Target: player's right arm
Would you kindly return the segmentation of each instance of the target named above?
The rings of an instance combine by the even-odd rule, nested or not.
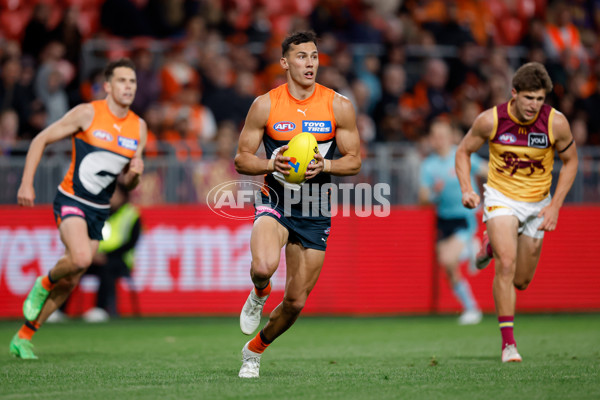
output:
[[[34,206],[35,193],[33,185],[35,173],[46,146],[76,133],[81,130],[87,129],[92,122],[94,115],[94,110],[92,104],[82,104],[75,107],[68,112],[60,119],[41,131],[32,141],[27,153],[21,184],[18,191],[18,204],[22,206]]]
[[[274,160],[259,158],[256,153],[261,144],[270,111],[270,96],[266,94],[256,98],[250,108],[243,128],[239,138],[237,153],[235,157],[235,168],[238,173],[248,175],[260,175],[278,171],[284,174],[289,174],[290,167],[288,163],[290,157],[283,157],[283,153],[288,147],[284,146],[280,149]]]
[[[493,131],[495,122],[494,119],[493,109],[488,109],[479,115],[474,122],[471,128],[460,143],[457,149],[455,159],[455,165],[456,173],[461,187],[463,207],[474,208],[478,206],[480,202],[480,197],[472,188],[470,175],[471,171],[471,154],[477,151],[489,138]]]

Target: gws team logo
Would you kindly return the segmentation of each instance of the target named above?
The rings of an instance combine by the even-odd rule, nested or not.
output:
[[[280,121],[282,122],[278,122],[273,125],[273,129],[279,132],[290,132],[294,130],[295,130],[296,126],[293,122],[287,121]]]
[[[516,136],[510,133],[503,133],[503,134],[499,136],[498,141],[504,144],[513,144],[517,141]]]
[[[209,207],[215,214],[229,219],[238,220],[253,220],[255,215],[254,208],[255,206],[258,213],[263,212],[267,209],[271,210],[279,203],[279,199],[275,191],[267,185],[262,183],[246,180],[235,180],[222,183],[212,188],[208,193],[206,198],[206,202]],[[268,201],[264,201],[261,193],[268,197]]]
[[[118,145],[121,147],[131,150],[136,150],[138,146],[138,142],[137,140],[121,136],[118,136]]]
[[[302,131],[304,132],[324,134],[325,133],[332,133],[332,125],[331,121],[302,121]]]
[[[113,140],[113,136],[109,133],[105,131],[100,130],[96,130],[93,132],[93,136],[101,140],[107,141],[109,142]]]
[[[541,133],[537,133],[531,132],[528,136],[528,145],[529,147],[540,148],[545,148],[549,147],[548,138],[547,134]]]
[[[297,173],[299,169],[300,165],[299,161],[298,163],[295,157],[291,157],[289,162],[288,163],[294,170]]]

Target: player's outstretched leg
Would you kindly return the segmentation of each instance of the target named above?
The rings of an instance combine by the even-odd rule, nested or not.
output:
[[[250,335],[256,331],[260,323],[263,308],[265,303],[268,298],[271,291],[271,282],[265,288],[261,289],[253,288],[250,293],[244,305],[240,315],[240,327],[242,332],[247,335]]]
[[[16,333],[11,340],[9,348],[9,352],[16,357],[23,359],[39,359],[33,352],[33,345],[30,340],[25,339],[20,337],[18,332]]]
[[[479,252],[477,255],[475,263],[477,269],[481,270],[487,267],[493,258],[493,253],[486,230],[483,235],[483,241]]]
[[[35,321],[41,312],[42,308],[48,297],[53,284],[46,275],[37,278],[34,285],[23,304],[23,313],[26,320],[31,321]]]

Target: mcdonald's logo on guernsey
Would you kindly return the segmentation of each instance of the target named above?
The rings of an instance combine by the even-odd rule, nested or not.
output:
[[[527,129],[524,127],[519,127],[518,130],[518,134],[527,134]]]

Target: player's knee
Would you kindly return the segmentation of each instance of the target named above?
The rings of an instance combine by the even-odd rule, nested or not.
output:
[[[72,264],[73,273],[76,274],[84,272],[90,266],[92,262],[92,256],[91,252],[81,251],[78,251],[71,253],[70,258],[71,266]]]
[[[515,288],[518,290],[522,291],[527,289],[531,280],[525,279],[527,280],[519,281],[515,281],[514,284]]]
[[[499,257],[496,261],[495,271],[496,269],[496,275],[505,276],[513,276],[515,271],[516,265],[516,259],[513,257]]]
[[[278,260],[267,260],[261,259],[259,260],[252,260],[252,266],[251,273],[253,281],[262,281],[270,279],[273,272],[277,268]]]
[[[284,297],[283,304],[283,308],[286,313],[290,315],[296,315],[300,314],[305,304],[306,300],[304,299],[285,299]]]

